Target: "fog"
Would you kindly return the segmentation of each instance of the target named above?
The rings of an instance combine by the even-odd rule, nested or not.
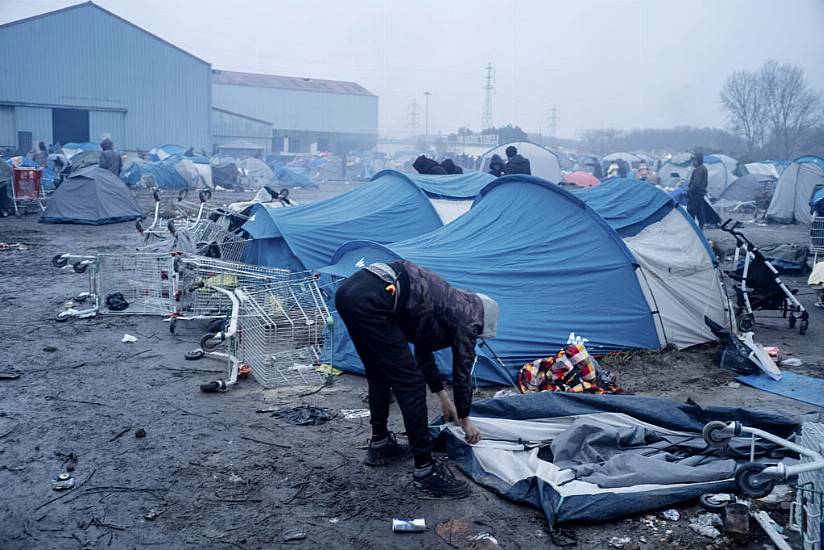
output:
[[[732,70],[757,68],[769,58],[803,67],[811,86],[824,90],[824,3],[820,0],[636,0],[516,1],[454,0],[449,2],[384,0],[312,1],[203,0],[167,1],[99,0],[98,4],[212,63],[213,68],[356,81],[380,97],[380,132],[387,136],[409,134],[409,107],[414,98],[419,104],[419,130],[423,128],[425,91],[430,92],[429,133],[448,133],[463,125],[478,130],[482,119],[484,66],[491,61],[497,73],[493,103],[493,124],[517,124],[529,132],[549,131],[551,106],[557,106],[557,135],[576,138],[585,128],[667,127],[685,125],[722,127],[725,123],[719,100],[720,87]],[[0,0],[0,23],[77,3],[63,0]]]

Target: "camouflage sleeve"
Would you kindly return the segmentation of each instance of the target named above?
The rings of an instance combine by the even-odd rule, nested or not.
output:
[[[436,393],[444,389],[443,381],[441,379],[434,356],[432,351],[424,350],[416,346],[415,349],[415,359],[421,370],[428,386],[432,393]]]
[[[453,362],[453,389],[454,401],[459,418],[465,418],[469,416],[472,399],[472,370],[476,358],[475,354],[476,334],[472,329],[468,328],[457,332],[452,348]]]

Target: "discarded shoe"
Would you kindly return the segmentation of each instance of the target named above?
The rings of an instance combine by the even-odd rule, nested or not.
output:
[[[436,461],[433,466],[431,471],[428,475],[420,477],[415,477],[412,484],[418,498],[427,499],[460,499],[469,496],[471,491],[467,482],[456,479],[447,465]]]
[[[388,437],[388,441],[379,447],[375,447],[370,443],[364,463],[369,466],[379,466],[388,464],[395,461],[405,459],[412,455],[408,445],[397,441],[395,434],[390,432]]]

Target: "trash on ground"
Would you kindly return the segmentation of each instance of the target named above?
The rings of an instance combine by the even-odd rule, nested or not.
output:
[[[730,382],[726,385],[729,387],[735,389],[739,388],[741,385],[741,383],[732,381],[734,382]]]
[[[695,532],[703,536],[714,539],[719,537],[721,533],[716,527],[723,525],[720,515],[713,513],[704,513],[691,519],[689,526]]]
[[[41,349],[45,352],[55,352],[59,349],[57,347],[50,345],[46,345],[48,346],[45,346]]]
[[[674,522],[680,520],[680,515],[678,511],[674,509],[668,509],[661,512],[661,517],[669,521],[673,521]]]
[[[759,511],[757,512],[752,512],[751,515],[758,523],[771,540],[779,550],[792,550],[792,549],[781,534],[779,530],[780,528],[772,519],[766,511]]]
[[[291,529],[283,532],[282,539],[285,543],[286,542],[305,539],[307,535],[305,531],[301,529]]]
[[[137,337],[134,336],[129,334],[124,334],[124,335],[121,340],[122,343],[134,343],[138,341]]]
[[[142,438],[146,436],[146,432],[145,429],[141,428],[140,428],[135,431],[135,437],[138,438]]]
[[[765,352],[766,350],[768,354],[771,358],[776,359],[780,356],[780,348],[777,346],[764,346]]]
[[[726,506],[724,514],[724,533],[732,537],[743,540],[749,534],[749,515],[750,511],[748,505],[740,502],[733,502]]]
[[[151,509],[145,513],[143,517],[147,520],[149,521],[153,521],[154,520],[158,517],[165,512],[165,509]]]
[[[612,537],[608,542],[609,546],[616,548],[622,548],[630,543],[630,537]]]
[[[424,518],[417,519],[392,519],[392,528],[393,532],[421,532],[426,530],[426,523]]]
[[[277,411],[273,416],[283,419],[295,425],[319,425],[335,417],[335,414],[325,408],[316,407],[307,405]]]
[[[334,517],[329,519],[329,523],[332,524],[338,524],[340,521],[340,519],[336,517]]]
[[[317,372],[328,376],[340,376],[343,372],[343,371],[328,364],[325,363],[318,365],[315,369]]]
[[[369,409],[341,409],[341,413],[344,419],[349,419],[366,418],[370,417],[370,413]]]
[[[52,481],[52,486],[53,490],[58,491],[67,490],[73,488],[75,485],[75,479],[71,474],[67,473],[59,473]]]
[[[782,360],[779,364],[784,367],[799,367],[803,365],[803,361],[798,358],[789,358]]]
[[[776,485],[769,495],[759,499],[758,502],[769,504],[778,504],[792,501],[794,497],[791,487],[788,485]]]
[[[3,371],[5,372],[0,372],[0,380],[14,380],[19,379],[22,373],[18,371]]]

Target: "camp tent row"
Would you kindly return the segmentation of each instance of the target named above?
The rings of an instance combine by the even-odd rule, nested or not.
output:
[[[660,349],[670,344],[683,347],[714,339],[704,325],[705,315],[722,325],[729,326],[728,312],[714,257],[699,230],[665,193],[636,180],[613,180],[574,195],[540,178],[515,175],[502,177],[483,188],[468,213],[432,231],[392,243],[357,240],[344,244],[334,253],[332,264],[319,270],[332,276],[347,277],[365,264],[406,259],[437,272],[454,286],[486,293],[502,306],[497,338],[490,343],[511,374],[524,363],[556,351],[571,340],[585,341],[592,353],[606,353],[632,349]],[[341,322],[334,334],[336,367],[362,373],[362,367]],[[480,383],[507,383],[507,379],[489,348],[482,348],[474,375]],[[438,355],[441,372],[451,375],[448,351]]]

